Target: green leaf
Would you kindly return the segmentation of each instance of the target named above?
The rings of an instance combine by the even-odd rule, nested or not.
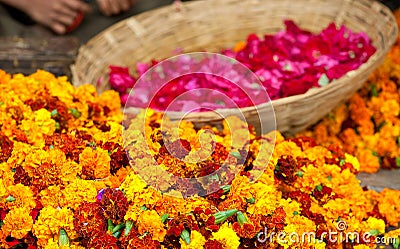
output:
[[[113,233],[113,235],[115,238],[119,238],[122,233],[121,231],[116,231],[118,232]]]
[[[59,234],[59,246],[70,246],[70,241],[68,236],[66,232],[63,228],[61,228]]]
[[[108,231],[112,232],[115,226],[114,225],[110,219],[109,218],[107,222],[108,224]]]
[[[69,109],[73,117],[77,119],[81,117],[81,113],[76,109],[75,108],[71,108]]]
[[[130,220],[126,222],[124,236],[128,236],[129,233],[133,227],[133,222]]]
[[[339,161],[340,166],[344,166],[345,162],[346,163],[345,159],[340,159],[340,163]]]
[[[243,224],[248,222],[246,218],[242,212],[240,211],[238,212],[237,213],[237,220],[240,226],[243,226]]]
[[[376,87],[376,85],[372,84],[369,85],[370,89],[370,95],[373,97],[378,97],[378,91]]]
[[[219,224],[223,222],[230,217],[237,213],[239,211],[236,209],[232,209],[228,210],[220,212],[214,214],[215,220],[215,224]]]
[[[298,211],[294,211],[293,214],[295,216],[299,214],[299,212]]]
[[[119,231],[125,227],[125,224],[123,223],[121,223],[119,224],[113,228],[112,232],[113,234]]]
[[[12,196],[11,195],[7,197],[6,200],[8,202],[12,202],[16,200],[13,196]]]
[[[242,159],[242,157],[240,153],[236,151],[233,151],[229,153],[237,159]]]
[[[299,170],[296,174],[298,177],[303,177],[303,172]]]
[[[332,180],[332,176],[328,175],[330,176],[327,176],[327,178],[330,182]]]
[[[58,109],[55,109],[51,111],[51,116],[53,117],[58,115],[59,114],[57,110]]]
[[[396,159],[396,166],[400,168],[400,157],[396,157],[395,161]]]
[[[326,74],[324,72],[320,77],[318,81],[318,83],[321,87],[324,86],[328,85],[330,81]]]
[[[400,243],[400,238],[396,238],[393,243],[393,245],[394,249],[399,249]]]
[[[161,220],[163,224],[169,217],[169,215],[167,212],[165,215],[164,213],[161,217]]]
[[[223,189],[224,193],[228,193],[230,190],[231,186],[229,185],[225,185],[220,188]]]
[[[380,234],[379,230],[375,229],[371,230],[370,229],[369,234],[372,236],[376,236]]]
[[[247,198],[246,202],[252,204],[256,203],[255,202],[255,198],[253,197],[252,197],[248,199]]]
[[[323,187],[320,183],[319,186],[318,184],[315,188],[315,190],[319,191],[322,191]]]
[[[191,242],[190,238],[190,234],[188,230],[184,229],[181,233],[180,236],[185,242],[188,246]]]

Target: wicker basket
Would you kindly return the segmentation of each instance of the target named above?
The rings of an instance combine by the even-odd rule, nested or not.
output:
[[[87,83],[95,84],[99,92],[109,88],[107,76],[109,65],[119,65],[128,66],[133,74],[137,62],[147,62],[154,58],[159,59],[168,58],[176,48],[184,48],[184,52],[203,51],[217,52],[224,48],[233,47],[237,42],[245,40],[249,33],[266,34],[273,34],[283,29],[283,19],[292,19],[302,28],[318,33],[332,21],[339,25],[344,24],[353,31],[367,33],[377,49],[376,53],[357,70],[349,72],[343,77],[321,88],[309,90],[306,94],[293,96],[272,101],[275,112],[278,130],[288,134],[297,132],[315,123],[341,102],[347,99],[360,88],[373,70],[382,63],[387,52],[396,40],[398,29],[394,15],[387,7],[376,1],[370,0],[257,0],[210,0],[185,2],[178,11],[175,5],[163,7],[128,18],[106,29],[80,48],[75,65],[72,66],[73,81],[76,86]],[[205,113],[192,113],[184,118],[196,122],[205,122],[212,123],[219,122],[221,118],[217,114],[204,112]],[[250,123],[257,122],[254,106],[242,110]],[[100,78],[104,79],[101,83],[97,83]]]

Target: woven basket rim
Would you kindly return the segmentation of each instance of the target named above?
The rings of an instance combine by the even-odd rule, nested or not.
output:
[[[374,39],[370,38],[377,49],[371,57],[357,69],[348,72],[339,79],[335,79],[325,86],[310,89],[303,94],[290,96],[269,101],[260,105],[240,108],[241,111],[252,111],[257,108],[263,108],[264,104],[272,103],[274,108],[279,107],[281,112],[284,106],[288,106],[302,102],[309,98],[315,98],[321,95],[324,96],[325,92],[339,91],[348,84],[352,84],[351,80],[355,78],[365,77],[365,74],[371,73],[374,68],[383,61],[384,57],[397,39],[398,29],[395,17],[390,9],[382,3],[374,0],[343,0],[339,1],[321,0],[300,0],[295,3],[312,3],[318,5],[331,4],[344,5],[336,8],[342,11],[349,11],[355,5],[359,5],[369,10],[371,14],[383,15],[382,22],[379,27],[385,30],[390,30],[385,33],[380,29],[375,28],[374,32],[380,35]],[[152,19],[154,15],[161,14],[167,15],[168,17],[181,18],[192,9],[204,9],[204,4],[207,2],[218,7],[228,4],[242,3],[242,0],[213,0],[211,3],[205,0],[182,2],[182,9],[178,12],[173,5],[169,5],[156,8],[125,19],[104,30],[80,47],[75,64],[71,66],[74,82],[79,85],[86,82],[81,82],[86,75],[82,75],[79,71],[82,64],[83,58],[90,59],[92,55],[90,51],[97,48],[95,47],[103,41],[105,45],[119,37],[112,37],[126,29],[128,25],[134,25],[143,23]],[[103,61],[90,60],[90,64],[91,68],[104,66],[100,70],[95,71],[102,74],[96,77],[105,76],[105,72],[110,64],[106,65],[102,65]],[[246,3],[264,6],[274,2],[274,0],[248,0]],[[134,69],[131,66],[134,62],[129,64],[123,63],[118,64],[114,63],[111,65],[128,66],[130,71]],[[146,34],[145,30],[141,30],[140,27],[134,27],[134,31],[139,33],[135,37],[140,37],[140,31]],[[289,5],[293,3],[288,0],[282,0],[278,2]],[[210,112],[196,112],[196,115],[204,115],[208,116]],[[228,108],[223,108],[215,110],[222,112],[232,110]],[[184,114],[184,112],[169,112],[166,113],[175,114]],[[346,20],[351,17],[343,16],[341,21]],[[373,26],[370,24],[362,24],[366,27]],[[282,17],[281,22],[283,25],[283,20],[288,17]],[[124,35],[121,39],[126,39]],[[88,82],[94,84],[97,82]],[[186,51],[189,52],[197,52],[195,51]],[[159,57],[165,58],[163,55]],[[303,25],[299,24],[300,28]]]

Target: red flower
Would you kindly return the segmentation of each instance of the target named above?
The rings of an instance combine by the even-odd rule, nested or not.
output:
[[[90,237],[88,241],[87,248],[97,249],[101,249],[105,248],[110,249],[117,249],[119,248],[117,239],[113,236],[109,235],[106,231],[100,231],[91,237]]]
[[[78,208],[74,211],[74,226],[78,234],[85,239],[88,239],[98,233],[102,231],[107,231],[107,225],[106,218],[104,217],[102,208],[99,203],[89,203],[85,202],[80,204]]]
[[[209,240],[205,243],[204,248],[205,249],[222,249],[224,248],[223,243],[222,245],[219,241],[213,240]]]
[[[13,150],[13,148],[14,146],[12,141],[0,131],[0,163],[5,162],[6,162],[11,155]]]
[[[124,217],[128,209],[128,204],[127,199],[122,191],[115,189],[108,188],[106,189],[105,189],[100,202],[101,206],[104,210],[104,212],[106,219],[110,219],[113,223],[114,224],[118,224],[124,221]]]

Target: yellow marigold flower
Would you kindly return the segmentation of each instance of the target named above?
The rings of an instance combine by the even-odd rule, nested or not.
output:
[[[396,230],[392,230],[388,232],[384,235],[385,243],[386,245],[393,244],[396,240],[400,242],[400,229],[394,229]]]
[[[110,163],[111,159],[109,155],[107,150],[102,150],[104,149],[98,148],[94,149],[90,147],[86,147],[79,156],[79,163],[82,167],[83,176],[81,177],[84,179],[94,176],[95,178],[99,179],[108,177],[110,174]]]
[[[66,188],[62,190],[62,194],[63,198],[60,201],[61,206],[64,207],[68,207],[74,209],[75,209],[83,202],[95,202],[96,200],[97,195],[97,191],[93,184],[93,181],[78,179],[76,179],[65,187]]]
[[[75,98],[85,102],[92,102],[92,103],[96,102],[97,92],[97,91],[94,85],[89,84],[85,84],[76,88],[73,95]]]
[[[30,209],[23,207],[21,208],[15,208],[9,211],[3,221],[3,224],[1,228],[5,233],[8,237],[9,236],[13,237],[17,239],[21,239],[32,229],[33,223],[32,217],[30,215]]]
[[[374,155],[373,156],[373,151],[366,149],[361,149],[357,151],[355,156],[357,157],[360,163],[360,170],[364,172],[370,173],[374,173],[378,171],[380,167],[380,165],[379,158]]]
[[[14,184],[14,173],[13,173],[9,163],[3,162],[5,163],[0,163],[0,179],[2,182],[4,188],[6,187]],[[2,196],[1,191],[0,189],[0,197]]]
[[[40,212],[38,218],[35,222],[33,226],[33,234],[37,237],[39,246],[45,246],[48,242],[48,240],[57,236],[58,236],[61,228],[65,230],[68,236],[72,240],[77,238],[73,223],[74,218],[73,213],[70,209],[64,207],[62,208],[44,207]]]
[[[84,249],[85,247],[78,245],[73,242],[71,245],[67,246],[60,246],[58,241],[56,241],[53,239],[49,239],[47,243],[43,248],[44,249]]]
[[[13,208],[19,208],[23,207],[29,209],[29,210],[35,207],[36,205],[35,199],[36,199],[33,192],[30,187],[22,185],[23,184],[15,184],[17,185],[12,185],[7,188],[7,192],[8,198],[12,201],[8,201],[7,204],[8,208],[12,209]]]
[[[132,171],[126,178],[124,182],[121,184],[120,189],[124,191],[128,200],[133,202],[135,198],[135,194],[143,190],[147,185],[142,179],[139,175],[136,174]]]
[[[308,158],[311,161],[315,161],[317,165],[320,165],[324,163],[326,157],[330,158],[332,156],[328,149],[324,147],[320,146],[316,146],[308,148],[304,151],[304,157]]]
[[[180,240],[181,248],[184,249],[199,249],[203,248],[203,247],[206,242],[206,240],[202,234],[195,230],[193,230],[192,232],[191,230],[190,239],[191,241],[189,245],[187,245],[185,241],[181,239]]]
[[[236,233],[226,221],[220,228],[217,232],[213,232],[212,235],[212,239],[216,240],[223,244],[225,249],[235,249],[239,248],[240,243],[238,235]]]
[[[0,199],[2,200],[6,198],[7,190],[6,186],[3,182],[3,179],[0,178]]]
[[[52,185],[54,186],[49,186],[48,188],[41,191],[40,191],[39,195],[39,199],[42,205],[45,206],[51,206],[55,208],[59,207],[57,206],[62,206],[61,204],[63,197],[63,195],[61,189],[59,185]]]
[[[266,213],[271,213],[275,210],[278,205],[281,198],[282,193],[275,188],[275,186],[266,185],[258,182],[255,183],[251,185],[251,186],[254,192],[254,195],[255,203],[248,207],[248,208],[247,212],[251,214],[257,214],[262,215]]]
[[[98,141],[105,142],[109,142],[122,143],[122,126],[120,123],[112,122],[107,122],[107,124],[110,128],[110,131],[106,132],[99,132],[95,134],[94,135],[95,140]]]
[[[290,155],[294,158],[301,157],[303,157],[303,153],[300,147],[299,147],[293,142],[288,141],[284,141],[284,142],[276,144],[275,147],[273,154],[273,156],[278,158],[279,157],[283,155]]]
[[[73,103],[73,99],[74,87],[68,80],[66,76],[60,76],[62,77],[58,77],[54,80],[49,80],[45,81],[51,95],[54,96],[58,97],[59,100],[67,104],[68,106]]]
[[[34,144],[40,147],[44,145],[43,135],[52,135],[55,130],[55,120],[51,118],[51,113],[44,109],[40,109],[35,111],[33,115],[33,119],[25,119],[21,121],[20,129],[24,131],[27,136],[29,142]]]
[[[345,161],[353,165],[353,166],[357,171],[360,170],[360,164],[357,158],[349,154],[345,153]]]
[[[398,201],[400,198],[400,191],[396,190],[388,189],[383,189],[379,194],[378,200],[377,198],[378,204],[379,212],[385,217],[388,224],[395,227],[397,226],[400,219],[400,204]]]
[[[8,83],[11,79],[11,74],[8,73],[1,69],[0,70],[0,85]]]
[[[382,219],[378,219],[374,217],[369,217],[365,223],[366,223],[365,226],[364,231],[370,232],[372,234],[378,235],[386,233],[385,232],[385,223]]]
[[[166,234],[166,229],[165,231],[164,225],[161,221],[161,218],[155,210],[146,210],[140,214],[137,221],[138,228],[138,232],[141,234],[148,232],[151,234],[153,240],[156,240],[161,242],[163,241]]]
[[[230,209],[237,208],[239,208],[241,204],[246,203],[246,200],[251,198],[254,197],[253,194],[255,191],[252,187],[249,182],[249,180],[246,176],[242,176],[238,175],[233,180],[231,184],[230,190],[227,197],[229,199],[235,200],[235,202],[238,206],[234,207],[230,207]]]
[[[380,109],[381,113],[387,118],[394,117],[398,116],[400,111],[400,107],[398,101],[395,99],[390,99],[385,101],[384,101]]]
[[[14,145],[13,150],[11,156],[7,161],[8,164],[11,165],[21,165],[24,161],[26,157],[30,152],[30,151],[34,149],[28,144],[20,142],[14,142]]]
[[[300,204],[296,201],[289,199],[283,199],[283,197],[280,201],[279,206],[283,207],[284,210],[286,214],[286,216],[285,218],[287,223],[290,223],[294,216],[298,215],[300,214],[302,209],[301,210]]]

